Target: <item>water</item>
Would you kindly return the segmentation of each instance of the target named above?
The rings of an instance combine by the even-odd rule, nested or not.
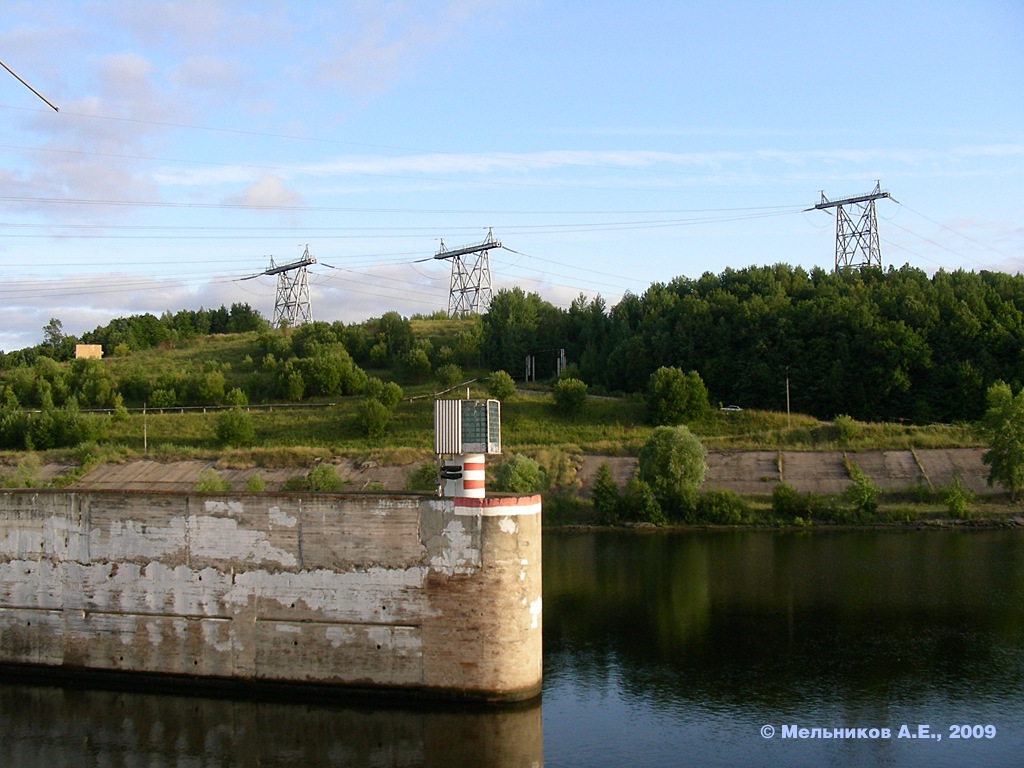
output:
[[[1024,531],[843,532],[804,534],[744,531],[723,533],[551,533],[545,535],[545,681],[542,701],[503,711],[392,708],[362,703],[326,705],[225,700],[0,683],[0,766],[244,766],[248,765],[459,766],[822,766],[875,765],[901,767],[1024,765]],[[783,728],[796,728],[891,729],[890,738],[782,738]],[[925,725],[936,738],[897,738],[903,725],[907,737]],[[950,739],[965,724],[970,738]],[[775,729],[771,739],[761,736],[765,725]]]
[[[545,642],[544,739],[546,765],[872,765],[903,766],[1024,765],[1024,533],[1016,531],[922,532],[761,533],[757,532],[635,535],[553,534],[545,538]],[[782,739],[783,726],[891,729],[890,739]],[[952,739],[950,725],[994,725],[995,738]],[[922,724],[943,740],[898,738],[902,726],[915,735]],[[776,729],[773,739],[762,738],[763,725]]]

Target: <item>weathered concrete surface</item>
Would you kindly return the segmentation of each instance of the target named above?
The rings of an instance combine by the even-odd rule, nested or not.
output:
[[[48,665],[62,668],[406,690],[483,699],[514,699],[535,696],[541,684],[541,573],[540,500],[537,496],[463,500],[396,494],[211,494],[9,491],[0,493],[0,663]]]
[[[840,494],[850,483],[841,452],[713,451],[708,454],[708,470],[704,488],[730,490],[744,494],[769,494],[774,484],[783,480],[801,491],[822,494]],[[915,450],[851,452],[847,454],[878,487],[888,490],[912,488],[919,484],[936,488],[948,486],[957,475],[969,490],[982,494],[1000,491],[987,485],[988,468],[981,461],[982,449],[917,449]],[[187,461],[164,463],[149,461],[138,461],[130,463],[100,465],[84,475],[72,488],[78,490],[151,490],[189,492],[203,470],[212,466],[210,461]],[[339,475],[348,482],[353,490],[371,489],[400,490],[404,485],[406,475],[416,465],[379,465],[346,460],[334,463]],[[304,476],[309,468],[268,469],[257,468],[242,470],[220,469],[218,475],[229,482],[234,490],[242,491],[249,477],[259,473],[268,491],[277,491],[289,478]],[[577,473],[583,484],[583,493],[588,495],[598,466],[607,461],[619,486],[624,486],[636,469],[636,458],[585,455]],[[52,479],[70,468],[46,464],[39,469],[38,480]]]
[[[919,484],[934,488],[946,487],[958,476],[967,488],[976,493],[989,493],[1000,490],[987,485],[988,468],[981,461],[981,449],[919,449],[902,451],[832,452],[753,451],[747,452],[709,452],[707,457],[708,469],[703,488],[729,490],[744,494],[770,494],[775,484],[783,481],[800,491],[821,494],[840,494],[852,483],[843,461],[845,457],[858,466],[873,483],[883,490],[899,490],[913,488]],[[584,456],[579,475],[583,481],[583,494],[589,494],[598,466],[607,461],[617,483],[623,487],[636,470],[636,459],[632,457],[608,457]]]
[[[198,460],[167,462],[143,460],[119,464],[103,464],[93,468],[72,486],[79,490],[152,490],[186,492],[192,489],[201,471],[210,467],[212,462]],[[399,490],[403,488],[406,474],[416,465],[400,465],[380,466],[375,463],[350,460],[340,460],[333,463],[337,472],[350,490],[357,491],[370,489]],[[287,468],[217,469],[218,475],[231,484],[233,489],[243,490],[248,479],[254,475],[260,475],[267,491],[279,491],[287,480],[293,477],[303,477],[308,471],[308,467]]]

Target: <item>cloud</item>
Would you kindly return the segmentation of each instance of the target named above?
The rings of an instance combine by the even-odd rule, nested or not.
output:
[[[347,4],[332,17],[320,20],[322,26],[339,30],[328,44],[326,54],[315,59],[315,68],[323,82],[339,85],[353,92],[362,94],[387,90],[400,75],[416,70],[417,64],[434,51],[445,46],[497,6],[488,0],[460,0],[441,3],[423,3],[406,0],[388,3],[370,2]]]
[[[235,205],[275,208],[275,207],[286,208],[301,206],[303,203],[301,195],[285,186],[284,182],[279,176],[271,175],[264,175],[244,189],[240,194],[229,196],[225,199],[226,204]]]
[[[241,69],[238,63],[224,58],[207,54],[201,54],[187,57],[173,74],[173,81],[177,88],[183,89],[220,91],[236,87],[242,79]]]

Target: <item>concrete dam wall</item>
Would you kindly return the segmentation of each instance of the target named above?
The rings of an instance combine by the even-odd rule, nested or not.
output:
[[[521,700],[539,694],[542,674],[540,496],[443,498],[410,494],[282,494],[8,491],[0,492],[0,663],[11,668],[54,668],[69,672],[144,673],[182,680],[384,691],[484,700]]]

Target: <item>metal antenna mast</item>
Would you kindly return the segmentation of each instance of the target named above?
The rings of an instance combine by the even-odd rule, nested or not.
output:
[[[880,182],[876,182],[874,190],[868,194],[829,201],[822,191],[821,202],[809,210],[836,209],[836,230],[835,271],[847,267],[882,266],[875,204],[875,200],[890,197],[889,191],[880,191]],[[855,210],[856,218],[847,210],[851,207]]]
[[[309,248],[307,243],[302,259],[287,264],[276,265],[271,256],[269,268],[262,273],[241,279],[246,280],[265,275],[277,275],[277,289],[273,321],[275,326],[283,324],[293,326],[312,322],[312,313],[309,295],[307,272],[307,267],[316,263],[316,259],[309,255]]]
[[[491,228],[484,243],[448,250],[442,239],[435,259],[450,259],[452,264],[448,313],[449,317],[464,316],[470,314],[479,314],[488,307],[492,297],[492,289],[488,250],[502,247],[500,242],[495,240]],[[469,267],[463,257],[476,255]]]

